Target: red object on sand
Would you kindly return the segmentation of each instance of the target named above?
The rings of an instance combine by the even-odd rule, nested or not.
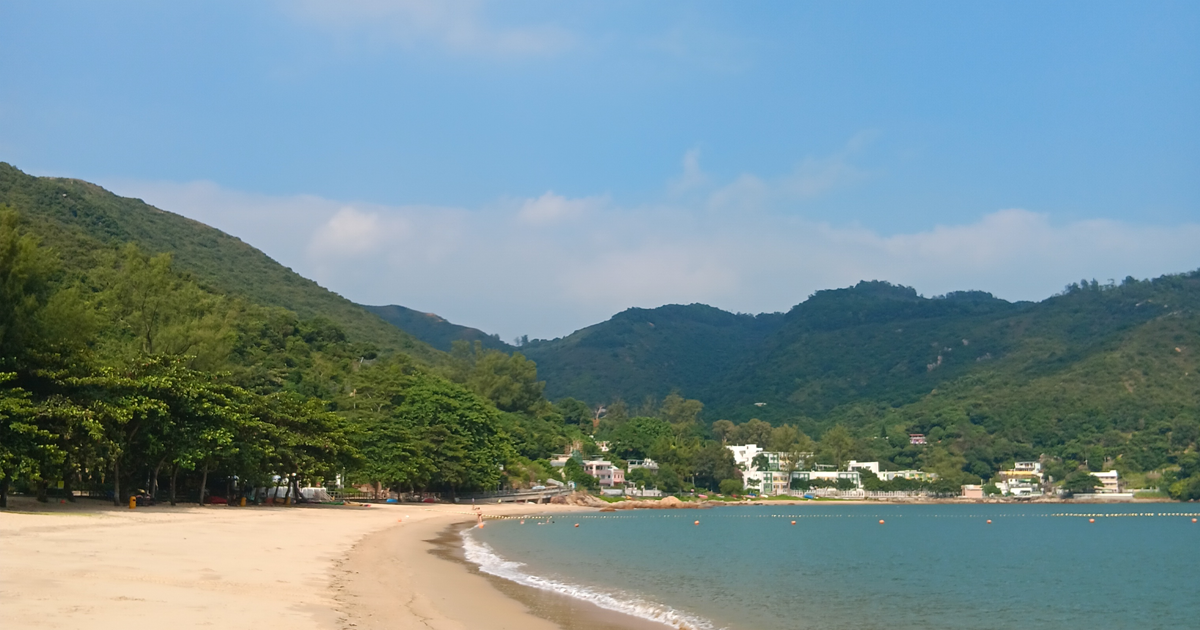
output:
[[[213,496],[209,498],[209,504],[216,505],[227,505],[227,500],[223,497]]]

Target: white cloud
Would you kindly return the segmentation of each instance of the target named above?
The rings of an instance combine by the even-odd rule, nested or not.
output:
[[[432,44],[458,54],[520,56],[553,54],[571,47],[574,42],[573,33],[552,24],[519,25],[513,26],[496,24],[488,20],[484,8],[485,3],[477,0],[341,0],[334,2],[319,0],[289,0],[278,4],[282,10],[300,20],[318,28],[356,39],[363,37],[417,47]]]
[[[813,222],[776,212],[702,212],[705,200],[669,201],[653,206],[621,207],[604,198],[574,199],[548,192],[540,197],[474,209],[427,206],[392,206],[332,200],[309,196],[274,197],[224,190],[210,183],[174,184],[124,182],[112,188],[231,232],[309,277],[359,303],[399,303],[510,338],[521,333],[541,337],[558,336],[602,320],[627,307],[700,302],[741,313],[786,310],[816,290],[846,286],[864,279],[880,279],[913,286],[926,295],[978,288],[1008,299],[1043,299],[1082,278],[1150,277],[1197,268],[1200,225],[1148,226],[1105,220],[1054,223],[1047,215],[1020,209],[998,210],[971,222],[887,235],[862,227]],[[750,195],[759,179],[748,176],[712,194],[740,187]]]
[[[807,157],[793,167],[791,172],[768,180],[752,174],[743,174],[730,183],[715,190],[708,199],[710,208],[720,210],[736,210],[763,209],[794,202],[811,200],[837,189],[848,187],[867,178],[870,174],[853,164],[851,159],[876,136],[873,132],[865,131],[857,134],[840,150],[832,155],[824,157]],[[689,164],[686,156],[683,180],[688,179]],[[699,168],[697,163],[694,167],[698,173]]]
[[[702,188],[708,183],[708,177],[699,164],[700,151],[697,147],[686,152],[682,160],[682,173],[678,178],[671,180],[668,184],[668,190],[671,195],[678,197]]]
[[[313,233],[308,250],[314,257],[327,258],[357,257],[376,252],[388,237],[402,237],[407,227],[403,219],[393,219],[386,228],[379,214],[363,212],[351,207],[344,207],[339,210],[319,229]]]
[[[601,209],[606,202],[606,198],[598,197],[571,199],[548,191],[540,197],[533,199],[528,199],[521,203],[517,218],[524,223],[535,225],[546,225],[580,217],[589,211]]]

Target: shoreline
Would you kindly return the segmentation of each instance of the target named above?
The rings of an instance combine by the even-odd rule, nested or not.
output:
[[[485,573],[464,557],[462,533],[474,526],[474,515],[459,509],[424,518],[417,516],[368,534],[358,540],[335,567],[331,583],[339,616],[345,621],[338,627],[371,630],[417,627],[479,629],[564,630],[657,630],[664,626],[601,608],[589,602],[540,590]],[[551,504],[483,505],[486,517],[510,517],[549,514],[594,513],[595,509]]]
[[[663,624],[603,608],[586,600],[544,590],[487,573],[465,558],[462,534],[477,519],[468,504],[414,504],[353,506],[234,507],[230,506],[118,508],[87,500],[74,504],[43,504],[15,496],[11,507],[0,511],[0,599],[0,627],[19,629],[27,628],[124,630],[142,619],[156,618],[180,630],[218,627],[260,630],[394,629],[398,628],[564,630],[654,630]],[[596,514],[596,508],[553,504],[481,504],[485,516],[502,518],[541,514]],[[764,501],[755,507],[807,503],[832,506],[889,504],[876,501]],[[903,505],[1011,505],[1015,502],[915,502]]]
[[[479,566],[465,557],[465,534],[474,527],[467,522],[449,525],[436,540],[431,541],[437,548],[430,552],[444,560],[462,565],[471,573],[485,579],[499,592],[523,604],[531,614],[551,622],[564,630],[661,630],[664,625],[619,612],[605,609],[591,602],[522,584],[506,578],[485,572]],[[527,514],[517,514],[512,516],[537,516],[545,512],[534,512]]]

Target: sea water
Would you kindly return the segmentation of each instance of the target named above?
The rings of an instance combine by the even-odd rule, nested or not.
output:
[[[1200,525],[1191,521],[1200,508],[1186,504],[877,506],[824,503],[773,507],[730,506],[706,510],[646,510],[491,521],[464,534],[466,556],[486,572],[534,587],[594,602],[599,606],[684,628],[750,630],[796,629],[1059,629],[1200,628]]]

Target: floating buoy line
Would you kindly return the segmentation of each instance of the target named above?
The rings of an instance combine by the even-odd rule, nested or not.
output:
[[[986,519],[986,523],[991,524],[993,519],[1014,518],[1046,518],[1050,517],[1095,519],[1100,518],[1190,518],[1197,523],[1200,512],[1056,512],[1052,513],[954,514],[897,514],[893,513],[873,514],[724,514],[705,513],[705,519],[763,518],[788,519],[794,526],[798,519],[837,518],[859,518],[878,519],[881,525],[886,518],[937,518]],[[667,514],[649,514],[645,511],[640,511],[636,514],[586,514],[570,513],[569,517],[573,522],[579,520],[600,520],[637,518],[644,519],[652,518],[669,519],[692,519],[695,525],[699,524],[692,514],[671,513]],[[568,513],[550,514],[534,514],[520,515],[483,515],[484,520],[529,520],[561,518],[568,519]]]

